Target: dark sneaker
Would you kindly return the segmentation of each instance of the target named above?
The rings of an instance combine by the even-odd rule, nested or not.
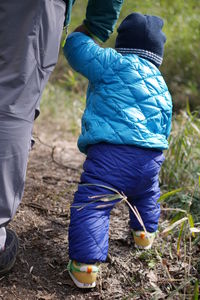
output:
[[[7,236],[6,239],[5,250],[0,253],[0,276],[5,274],[9,272],[11,270],[15,263],[19,247],[19,244],[17,236],[14,231],[10,230],[11,229],[6,229]]]

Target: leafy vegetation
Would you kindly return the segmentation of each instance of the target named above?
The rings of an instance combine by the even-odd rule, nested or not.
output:
[[[162,232],[164,234],[171,234],[176,239],[176,246],[177,256],[185,262],[187,262],[187,267],[185,271],[185,275],[184,282],[187,282],[187,288],[184,286],[184,299],[186,299],[186,294],[191,288],[194,290],[192,299],[198,299],[199,295],[199,286],[198,281],[192,273],[192,268],[199,272],[199,259],[195,255],[196,247],[199,243],[200,239],[200,229],[199,225],[200,215],[200,145],[199,139],[200,133],[200,126],[199,113],[197,112],[191,113],[188,104],[187,109],[174,117],[173,125],[173,129],[169,140],[170,146],[166,154],[166,160],[162,169],[161,178],[162,190],[166,191],[160,198],[160,202],[164,203],[162,209],[166,214],[166,218],[169,220],[168,225]],[[192,260],[192,254],[194,255]]]

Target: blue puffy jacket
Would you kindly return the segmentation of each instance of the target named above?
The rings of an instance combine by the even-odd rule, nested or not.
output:
[[[168,144],[167,139],[169,135],[171,127],[172,104],[171,97],[166,84],[159,70],[150,62],[134,54],[122,55],[115,50],[110,48],[103,49],[98,45],[89,37],[79,32],[76,32],[69,35],[64,46],[64,53],[72,68],[89,79],[89,84],[85,111],[82,118],[82,131],[78,141],[78,146],[81,152],[87,153],[87,149],[88,145],[104,142],[115,144],[123,144],[162,150],[168,148]]]

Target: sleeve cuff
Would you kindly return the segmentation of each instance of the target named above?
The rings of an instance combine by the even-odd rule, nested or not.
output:
[[[87,20],[84,20],[83,23],[84,25],[87,29],[93,39],[100,43],[104,42],[110,37],[108,36],[106,37],[99,34],[98,35],[98,36],[91,31],[93,30],[91,30]]]

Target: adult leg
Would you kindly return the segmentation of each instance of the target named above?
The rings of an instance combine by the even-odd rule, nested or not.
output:
[[[0,229],[0,248],[4,248],[6,230],[2,229],[8,224],[15,214],[23,193],[28,154],[30,146],[31,134],[35,114],[35,110],[39,105],[40,99],[42,91],[57,60],[60,39],[64,20],[65,4],[63,0],[9,0],[1,0],[0,3],[0,107]]]

